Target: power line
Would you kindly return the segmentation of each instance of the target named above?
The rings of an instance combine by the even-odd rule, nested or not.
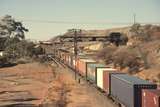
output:
[[[99,21],[95,22],[85,22],[71,21],[63,21],[49,20],[40,20],[26,19],[17,19],[23,22],[27,22],[38,23],[42,23],[57,24],[87,24],[94,25],[94,24],[98,25],[96,24],[101,25],[107,24],[110,25],[132,25],[133,23],[131,22],[97,22]],[[140,22],[140,24],[160,24],[160,22]],[[134,24],[136,23],[136,14],[133,15],[133,16]]]

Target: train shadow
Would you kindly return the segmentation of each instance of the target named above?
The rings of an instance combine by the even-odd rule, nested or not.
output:
[[[0,64],[0,68],[4,68],[16,66],[18,64],[16,63],[3,63],[5,64]]]
[[[39,106],[32,104],[10,104],[12,105],[0,106],[1,107],[39,107]]]

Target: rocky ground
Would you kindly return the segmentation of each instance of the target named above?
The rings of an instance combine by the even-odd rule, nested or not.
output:
[[[93,87],[91,86],[82,79],[80,84],[76,81],[74,79],[74,73],[73,73],[66,68],[54,66],[54,67],[49,66],[40,64],[38,63],[30,63],[26,64],[21,64],[13,67],[1,68],[0,71],[0,107],[36,107],[40,106],[45,107],[116,107],[117,105],[113,103],[113,102],[103,95]]]

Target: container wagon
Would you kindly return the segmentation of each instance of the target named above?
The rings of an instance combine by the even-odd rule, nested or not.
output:
[[[160,107],[160,90],[151,89],[149,90],[144,89],[143,91],[142,89],[142,107]]]
[[[141,93],[142,89],[156,89],[157,87],[157,85],[155,84],[153,84],[147,81],[140,79],[136,77],[131,76],[126,74],[118,74],[114,75],[115,74],[111,75],[111,94],[112,98],[121,103],[121,104],[126,106],[127,107],[141,107],[142,105],[142,101],[141,97],[142,97]]]

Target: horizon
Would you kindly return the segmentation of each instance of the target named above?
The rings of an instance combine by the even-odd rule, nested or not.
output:
[[[30,30],[27,34],[26,32],[26,37],[27,39],[38,40],[47,40],[55,36],[60,35],[64,33],[69,29],[75,28],[89,30],[99,30],[122,27],[129,26],[134,23],[134,20],[133,15],[136,14],[136,22],[141,23],[159,23],[160,21],[160,16],[159,11],[160,9],[159,4],[160,6],[160,1],[158,0],[143,0],[139,1],[135,0],[136,1],[126,0],[121,1],[111,0],[88,0],[84,1],[84,0],[79,1],[71,0],[70,1],[66,0],[37,0],[39,1],[27,0],[28,1],[16,0],[11,1],[9,0],[1,0],[0,3],[0,16],[2,17],[7,14],[10,15],[19,21],[22,21],[24,26]]]

